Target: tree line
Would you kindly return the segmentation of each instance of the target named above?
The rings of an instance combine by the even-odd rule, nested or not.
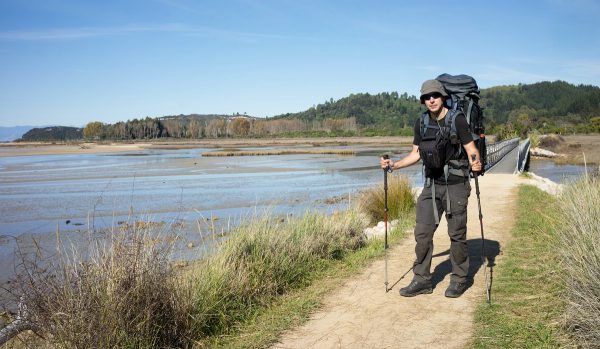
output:
[[[237,113],[233,115],[205,115],[195,114],[136,119],[109,124],[96,121],[87,123],[80,136],[89,140],[128,140],[170,138],[187,138],[191,139],[233,137],[334,136],[412,135],[415,120],[424,109],[417,96],[394,92],[384,92],[374,95],[367,93],[352,94],[338,100],[331,99],[301,112],[281,114],[268,118],[258,118]],[[567,133],[600,132],[600,88],[592,85],[575,85],[561,81],[493,87],[481,90],[480,104],[484,109],[488,134],[497,134],[501,136],[524,135],[534,130],[544,133]],[[45,135],[39,132],[35,135]]]
[[[126,122],[118,122],[114,124],[105,124],[97,121],[88,123],[83,130],[83,138],[91,140],[130,140],[168,138],[197,139],[201,138],[244,137],[260,137],[289,136],[312,133],[317,134],[341,134],[345,132],[354,133],[358,128],[354,117],[339,119],[313,120],[303,120],[295,118],[287,119],[263,119],[246,116],[219,116],[210,118],[199,116],[184,115],[175,117],[134,119]]]

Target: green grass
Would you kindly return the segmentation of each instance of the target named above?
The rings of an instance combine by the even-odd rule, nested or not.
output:
[[[293,290],[275,300],[267,307],[257,307],[242,321],[234,325],[229,331],[206,338],[198,345],[203,348],[263,348],[273,344],[284,331],[302,324],[309,318],[310,314],[321,306],[323,297],[341,285],[345,279],[357,274],[375,260],[382,257],[384,253],[383,240],[379,239],[370,241],[360,249],[349,253],[339,260],[332,260],[322,264],[321,268],[313,270],[306,287]],[[388,242],[392,246],[398,243],[404,239],[407,230],[413,225],[414,211],[413,211],[400,218],[400,224],[390,233]],[[384,288],[382,275],[382,289]]]
[[[492,292],[493,302],[491,306],[484,303],[479,306],[475,315],[474,331],[472,347],[477,348],[562,348],[567,346],[568,339],[561,327],[561,318],[566,306],[561,294],[565,288],[561,278],[560,256],[557,252],[558,235],[555,228],[558,213],[556,198],[532,186],[522,186],[519,190],[518,208],[515,226],[512,231],[512,238],[507,245],[502,247],[504,254],[495,268]]]

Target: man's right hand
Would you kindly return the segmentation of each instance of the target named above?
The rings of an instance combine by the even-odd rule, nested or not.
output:
[[[383,157],[381,158],[380,159],[380,164],[382,169],[385,170],[389,169],[393,169],[393,161],[390,159],[384,159]]]

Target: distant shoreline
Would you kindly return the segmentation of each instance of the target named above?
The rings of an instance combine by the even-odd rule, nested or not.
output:
[[[164,140],[145,140],[138,142],[125,141],[121,142],[74,142],[56,143],[42,142],[8,143],[0,144],[0,157],[43,155],[82,154],[112,153],[145,150],[143,149],[173,149],[196,148],[257,147],[298,146],[309,146],[313,147],[328,146],[361,145],[402,146],[410,145],[413,137],[400,137],[388,136],[386,137],[352,137],[318,138],[284,138],[262,139],[240,139],[236,138],[224,139]]]

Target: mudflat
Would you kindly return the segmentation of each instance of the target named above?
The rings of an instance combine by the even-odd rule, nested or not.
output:
[[[0,144],[0,157],[39,155],[78,154],[110,153],[135,151],[147,149],[174,149],[197,148],[263,147],[286,146],[308,146],[312,147],[354,145],[376,145],[395,146],[408,145],[412,143],[413,137],[390,137],[343,137],[321,138],[276,138],[246,139],[236,138],[214,139],[182,140],[146,140],[138,142],[102,142],[98,143],[90,142],[48,143],[38,142],[24,143],[8,143]]]

